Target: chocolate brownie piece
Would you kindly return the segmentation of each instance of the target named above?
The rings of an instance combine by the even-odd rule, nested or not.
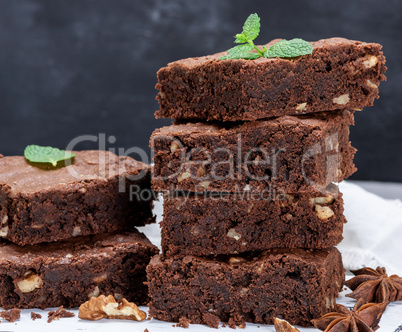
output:
[[[0,306],[4,308],[42,308],[63,306],[67,308],[78,306],[93,296],[113,294],[117,298],[125,298],[138,304],[144,304],[147,300],[147,288],[144,284],[146,277],[145,269],[151,257],[159,251],[142,233],[134,231],[81,237],[56,243],[39,244],[25,247],[4,243],[0,245]]]
[[[280,317],[294,324],[305,326],[311,325],[310,320],[329,312],[335,304],[335,299],[342,287],[344,276],[341,255],[337,249],[333,247],[328,249],[318,250],[286,249],[274,249],[255,256],[243,257],[233,257],[225,256],[218,259],[192,256],[164,258],[160,256],[153,257],[147,269],[147,274],[150,300],[149,305],[149,314],[156,319],[173,322],[177,322],[184,318],[195,324],[205,324],[216,327],[219,321],[240,323],[248,322],[272,324],[272,317]]]
[[[157,98],[160,104],[160,110],[156,112],[156,118],[167,117],[178,120],[227,121],[247,121],[271,117],[318,112],[322,111],[360,109],[373,104],[375,98],[378,98],[378,84],[385,79],[385,58],[380,50],[382,46],[375,43],[367,43],[339,38],[330,38],[311,43],[314,48],[312,55],[306,55],[294,59],[262,58],[255,60],[218,60],[225,52],[209,56],[185,59],[171,63],[158,71],[158,83],[156,87],[159,91]],[[266,45],[268,47],[279,40],[275,40]]]
[[[177,255],[219,255],[234,254],[252,251],[261,251],[273,248],[301,248],[318,249],[327,248],[338,244],[342,240],[343,224],[347,221],[343,215],[343,204],[342,195],[336,186],[331,186],[325,193],[307,193],[287,194],[277,197],[273,197],[259,193],[247,193],[224,195],[191,195],[179,196],[174,193],[164,196],[164,215],[161,223],[162,231],[162,247],[164,255],[168,256]]]
[[[339,182],[354,173],[356,169],[353,163],[353,157],[356,151],[349,143],[349,126],[353,124],[353,113],[345,111],[299,116],[286,116],[273,119],[226,126],[214,124],[193,123],[174,125],[155,130],[150,140],[154,153],[153,189],[158,190],[185,190],[193,192],[211,191],[216,192],[230,192],[276,190],[288,193],[311,190],[320,191],[333,182]]]
[[[22,245],[56,241],[73,237],[109,232],[117,230],[127,230],[155,221],[152,211],[153,203],[152,199],[146,200],[140,199],[149,196],[137,194],[141,190],[146,190],[150,192],[150,166],[129,157],[119,157],[112,153],[105,151],[82,151],[77,153],[73,164],[68,166],[48,169],[42,165],[29,163],[24,157],[17,156],[0,158],[0,237],[4,238],[17,244]]]

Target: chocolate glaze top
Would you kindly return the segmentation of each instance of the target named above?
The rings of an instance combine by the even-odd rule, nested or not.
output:
[[[381,44],[371,43],[367,43],[359,41],[356,41],[338,37],[323,39],[313,42],[309,42],[313,47],[313,55],[321,49],[324,48],[328,50],[332,47],[337,47],[341,45],[345,46],[350,45],[355,45],[365,47],[365,46],[382,48]],[[204,65],[208,62],[219,61],[219,58],[225,55],[227,55],[227,51],[224,51],[211,55],[199,57],[189,58],[184,59],[169,63],[168,67],[175,65],[180,65],[185,66],[189,68],[193,68],[200,65]],[[241,61],[246,63],[252,66],[257,65],[261,63],[280,62],[284,61],[289,62],[289,59],[273,58],[269,58],[261,57],[252,61],[242,59],[238,59],[224,60],[227,61]],[[272,45],[281,40],[282,39],[275,39],[264,45],[268,48]],[[300,59],[304,59],[302,57],[295,59],[291,61],[296,62]],[[259,46],[261,49],[262,45]]]
[[[19,262],[28,264],[40,258],[45,260],[47,263],[54,262],[60,262],[61,264],[72,263],[76,261],[90,257],[108,256],[112,254],[117,250],[121,249],[147,247],[157,253],[157,248],[147,239],[145,235],[136,231],[131,232],[124,232],[112,234],[102,234],[91,236],[80,237],[65,241],[54,243],[50,243],[24,246],[22,247],[14,244],[0,243],[0,264],[5,264],[8,262]]]
[[[150,166],[144,163],[137,161],[130,157],[120,157],[108,151],[103,151],[92,150],[88,151],[75,152],[76,156],[72,165],[61,167],[46,169],[47,164],[36,164],[31,163],[21,156],[4,157],[0,158],[0,186],[5,185],[10,187],[10,191],[14,193],[32,193],[49,190],[59,189],[68,190],[69,188],[77,190],[80,186],[76,184],[82,184],[89,180],[107,180],[115,177],[131,175],[144,176]]]
[[[217,267],[223,264],[234,265],[253,265],[259,262],[276,257],[281,260],[285,261],[290,259],[304,261],[313,264],[317,264],[325,260],[330,252],[336,251],[335,246],[330,248],[317,250],[310,250],[295,248],[290,249],[286,248],[281,248],[266,250],[260,253],[242,254],[241,255],[227,256],[205,257],[188,255],[182,258],[184,264],[190,263],[192,260],[203,261],[210,264],[218,264]],[[174,260],[174,258],[164,258],[160,254],[151,258],[151,265],[160,264],[164,261],[171,259]]]
[[[329,121],[341,116],[345,116],[349,118],[350,124],[353,124],[353,111],[336,111],[332,112],[325,112],[305,115],[293,116],[284,116],[272,119],[241,123],[242,122],[237,122],[222,124],[189,123],[183,124],[177,124],[156,129],[152,135],[154,137],[161,135],[186,134],[206,133],[219,135],[220,134],[226,134],[230,131],[241,132],[239,131],[255,128],[264,128],[268,126],[276,126],[280,128],[283,126],[306,126],[319,128]]]

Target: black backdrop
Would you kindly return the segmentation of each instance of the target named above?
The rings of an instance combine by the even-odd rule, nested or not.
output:
[[[365,41],[374,41],[383,44],[388,66],[388,80],[380,86],[381,99],[377,100],[374,106],[356,114],[356,125],[351,132],[351,141],[359,150],[355,160],[359,170],[353,178],[371,180],[402,181],[402,18],[402,0],[339,0],[335,1],[313,0],[261,1],[215,0],[0,0],[0,153],[5,155],[22,154],[24,147],[29,144],[49,145],[65,148],[70,140],[80,135],[105,133],[106,137],[113,135],[116,139],[105,148],[129,148],[137,145],[149,153],[148,140],[154,128],[169,124],[170,120],[155,120],[152,116],[158,105],[155,99],[156,70],[169,62],[180,58],[210,54],[232,47],[234,34],[240,32],[243,22],[250,13],[257,12],[261,18],[262,30],[256,42],[263,43],[275,38],[291,38],[298,37],[309,40],[338,36]],[[77,149],[97,148],[95,143],[85,142],[78,145]]]

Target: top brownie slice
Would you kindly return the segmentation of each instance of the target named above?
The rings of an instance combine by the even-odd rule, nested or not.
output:
[[[88,235],[130,229],[135,225],[140,226],[154,221],[152,210],[152,199],[144,200],[144,195],[140,195],[140,191],[146,190],[150,192],[150,166],[129,157],[121,157],[106,151],[84,151],[76,153],[73,163],[65,167],[47,168],[42,164],[31,164],[23,156],[0,157],[0,237],[7,239],[17,244],[22,245],[56,241],[82,235]]]
[[[159,91],[157,98],[160,104],[160,110],[155,113],[157,118],[167,117],[178,120],[225,121],[249,121],[271,117],[319,112],[323,111],[360,109],[373,105],[374,99],[378,98],[378,84],[385,79],[385,61],[380,44],[355,41],[342,38],[330,38],[311,43],[314,49],[312,55],[307,55],[292,59],[270,58],[261,58],[254,60],[218,60],[225,52],[203,57],[183,59],[169,64],[158,71],[158,83],[156,87]],[[274,40],[266,45],[268,47],[279,40]]]

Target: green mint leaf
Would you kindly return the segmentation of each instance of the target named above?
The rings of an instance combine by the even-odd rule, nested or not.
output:
[[[30,145],[25,148],[24,154],[25,158],[31,162],[40,163],[50,163],[54,166],[57,166],[57,162],[65,160],[75,157],[74,153],[69,152],[55,148],[49,147],[45,147],[34,145]]]
[[[264,53],[264,57],[269,58],[273,58],[277,57],[282,58],[292,58],[308,54],[312,54],[313,48],[311,44],[299,38],[296,38],[288,41],[284,39],[274,44]]]
[[[232,48],[228,51],[228,55],[219,58],[220,60],[229,59],[256,59],[260,57],[261,57],[261,55],[257,53],[251,52],[254,48],[252,45],[248,44],[242,44]]]
[[[236,37],[235,42],[236,43],[240,44],[245,43],[247,42],[247,38],[244,33],[240,33],[242,34],[236,34],[235,39]]]
[[[260,30],[260,19],[258,15],[256,14],[251,14],[244,23],[242,35],[243,33],[248,41],[251,41],[255,39],[259,34]]]

